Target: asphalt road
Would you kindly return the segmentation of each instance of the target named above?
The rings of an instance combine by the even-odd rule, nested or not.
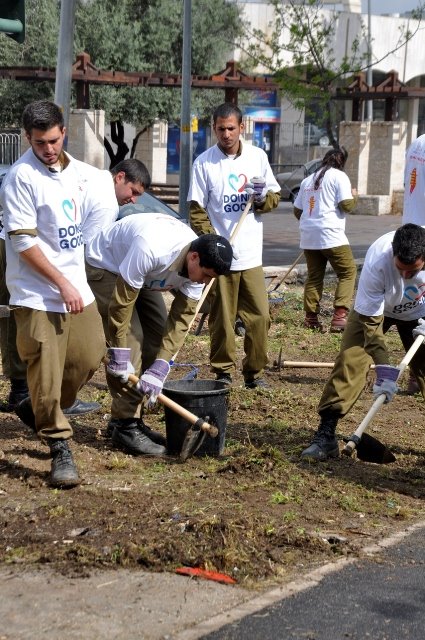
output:
[[[375,556],[354,561],[338,572],[326,575],[316,586],[276,602],[214,632],[201,636],[205,640],[369,640],[422,640],[424,636],[423,610],[425,594],[425,551],[423,545],[424,528],[421,528],[392,548],[382,550]]]
[[[299,242],[299,224],[292,212],[294,207],[288,202],[281,202],[275,212],[265,214],[263,218],[264,230],[263,265],[267,267],[282,267],[291,265],[300,253]],[[368,248],[378,237],[397,228],[401,223],[401,216],[390,215],[376,216],[356,214],[347,216],[346,232],[356,260],[363,260]]]

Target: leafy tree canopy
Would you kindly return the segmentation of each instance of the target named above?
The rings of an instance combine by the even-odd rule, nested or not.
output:
[[[100,69],[181,73],[183,1],[167,0],[88,0],[77,5],[74,54],[86,51],[90,54],[92,63]],[[223,0],[192,0],[192,73],[208,75],[222,68],[234,43],[242,29],[237,5]],[[60,9],[58,0],[26,0],[26,38],[24,44],[19,45],[4,34],[0,34],[0,66],[37,66],[54,67],[56,63]],[[155,118],[178,119],[180,112],[180,91],[173,89],[159,89],[103,86],[90,87],[91,108],[105,109],[107,120],[128,122],[137,125],[149,126]],[[19,124],[23,108],[30,101],[41,98],[53,99],[54,83],[36,83],[0,81],[0,121],[3,127]],[[209,115],[212,101],[216,104],[223,99],[221,91],[213,97],[214,92],[194,92],[193,107],[199,116]]]

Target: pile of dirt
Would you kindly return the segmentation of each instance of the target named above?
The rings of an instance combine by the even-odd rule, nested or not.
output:
[[[319,464],[301,462],[299,453],[309,443],[318,423],[316,407],[330,369],[286,368],[284,360],[331,362],[338,351],[341,337],[337,334],[311,332],[302,327],[302,288],[294,285],[285,287],[279,301],[271,304],[272,324],[269,343],[270,367],[266,374],[271,390],[244,390],[239,371],[229,395],[225,451],[221,457],[193,457],[183,464],[175,457],[160,459],[129,456],[114,449],[106,433],[110,405],[103,370],[81,391],[81,398],[100,401],[102,409],[72,421],[74,432],[72,447],[84,483],[69,492],[50,488],[47,483],[50,462],[47,450],[14,414],[0,415],[0,562],[38,566],[47,563],[62,572],[85,575],[96,567],[123,567],[172,572],[179,566],[197,566],[229,574],[244,586],[263,586],[284,581],[336,556],[359,554],[366,542],[373,542],[423,516],[424,475],[423,399],[419,396],[408,396],[403,389],[389,406],[382,407],[369,432],[387,445],[397,457],[392,465],[374,465],[350,457]],[[205,325],[199,336],[190,335],[179,355],[179,360],[199,367],[199,378],[212,378],[208,365],[208,333]],[[364,417],[373,400],[367,388],[353,410],[339,425],[339,436],[349,435]],[[397,333],[387,334],[394,365],[404,355]],[[147,424],[166,433],[162,406],[146,417]],[[332,283],[325,292],[323,315],[327,327],[331,319]],[[8,382],[1,380],[0,398],[8,394]],[[171,376],[180,378],[187,372],[176,367]],[[243,338],[237,337],[240,361],[243,353]],[[281,348],[280,369],[276,366]]]

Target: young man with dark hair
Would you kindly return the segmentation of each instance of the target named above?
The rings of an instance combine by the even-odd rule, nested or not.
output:
[[[321,460],[340,455],[335,433],[338,420],[347,414],[363,391],[371,363],[375,362],[377,377],[373,390],[376,397],[385,392],[388,403],[397,391],[398,367],[389,366],[389,357],[384,336],[391,326],[396,326],[406,353],[417,335],[425,335],[425,325],[422,321],[425,317],[425,228],[414,224],[407,224],[377,239],[368,250],[360,278],[354,306],[350,313],[332,373],[323,391],[318,410],[321,421],[311,445],[302,452],[302,459]],[[409,365],[416,377],[421,393],[425,398],[425,346],[421,345]]]
[[[38,437],[49,446],[52,457],[50,483],[54,486],[74,486],[79,483],[78,474],[68,443],[73,431],[62,409],[72,405],[80,388],[88,381],[99,366],[105,351],[105,340],[100,316],[85,274],[84,245],[82,230],[82,218],[84,214],[84,163],[75,160],[63,150],[65,131],[62,113],[58,106],[48,101],[38,101],[28,105],[23,112],[23,124],[30,147],[12,167],[7,176],[1,192],[6,238],[6,282],[10,295],[10,304],[17,307],[14,312],[17,328],[17,346],[19,355],[27,366],[27,378],[30,397],[30,411]]]
[[[267,339],[270,322],[269,309],[262,263],[263,229],[261,215],[277,207],[280,199],[280,188],[274,177],[266,153],[262,150],[239,139],[244,130],[241,111],[235,104],[223,103],[213,113],[213,127],[218,143],[200,155],[194,162],[191,186],[189,192],[191,226],[198,235],[215,232],[229,239],[252,193],[254,201],[252,210],[241,225],[234,243],[234,257],[229,275],[218,278],[209,316],[209,324],[211,343],[210,362],[217,379],[231,385],[236,362],[236,345],[234,327],[237,315],[245,325],[244,354],[242,370],[246,388],[253,389],[268,386],[262,375],[268,360],[267,351]]]
[[[129,349],[130,372],[135,370],[138,376],[142,372],[139,390],[153,399],[159,393],[170,369],[169,361],[182,345],[202,291],[202,286],[215,277],[227,273],[230,267],[233,253],[228,240],[212,233],[200,238],[182,222],[167,215],[152,213],[140,213],[125,217],[93,238],[86,248],[86,256],[89,282],[95,294],[110,349],[111,364],[107,368],[107,381],[112,397],[111,418],[112,440],[115,445],[134,455],[154,455],[161,456],[165,454],[164,437],[148,428],[141,419],[141,394],[127,387],[125,383],[128,377],[119,365],[117,349]],[[163,332],[150,347],[156,354],[154,362],[142,369],[141,353],[144,337],[139,317],[134,308],[139,292],[146,290],[153,292],[173,292],[175,296],[163,328]]]

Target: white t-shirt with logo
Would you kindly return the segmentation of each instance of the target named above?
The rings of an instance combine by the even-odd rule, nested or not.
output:
[[[241,216],[250,196],[244,192],[245,185],[254,176],[264,177],[268,191],[279,192],[280,188],[274,177],[266,154],[263,150],[246,143],[242,143],[242,153],[236,157],[228,157],[216,144],[204,152],[194,161],[191,185],[188,196],[188,201],[196,201],[206,210],[216,233],[229,239]],[[251,211],[245,219],[239,230],[233,246],[235,255],[230,268],[234,271],[256,267],[262,265],[263,226],[260,214],[255,214]]]
[[[411,144],[406,153],[404,180],[404,198],[402,224],[411,223],[421,225],[425,225],[425,134],[419,137]]]
[[[299,192],[294,202],[294,207],[302,210],[300,221],[300,248],[305,249],[317,250],[331,248],[349,244],[345,231],[345,213],[337,207],[339,202],[353,198],[350,181],[347,175],[342,171],[331,167],[325,173],[317,190],[313,188],[318,172],[309,176],[302,181]]]
[[[392,244],[395,230],[382,236],[371,245],[367,252],[361,273],[354,305],[354,309],[359,313],[368,316],[377,316],[384,315],[389,317],[407,321],[414,320],[425,316],[425,270],[420,271],[412,279],[403,279],[395,265]]]
[[[204,285],[191,282],[187,276],[179,274],[181,252],[197,238],[196,234],[184,223],[168,215],[148,212],[125,217],[95,236],[86,247],[86,260],[91,265],[120,275],[131,286],[138,289],[142,288],[164,292],[173,289],[179,290],[189,298],[196,300],[200,298]]]
[[[86,306],[95,300],[86,279],[83,238],[81,224],[81,207],[82,183],[80,162],[67,155],[70,161],[67,167],[61,172],[49,170],[35,155],[29,148],[11,168],[2,187],[1,198],[4,209],[4,223],[6,235],[7,266],[6,273],[7,284],[10,294],[10,304],[61,313],[66,312],[65,304],[56,286],[34,270],[12,247],[8,233],[17,230],[37,230],[37,244],[46,257],[79,292]]]

